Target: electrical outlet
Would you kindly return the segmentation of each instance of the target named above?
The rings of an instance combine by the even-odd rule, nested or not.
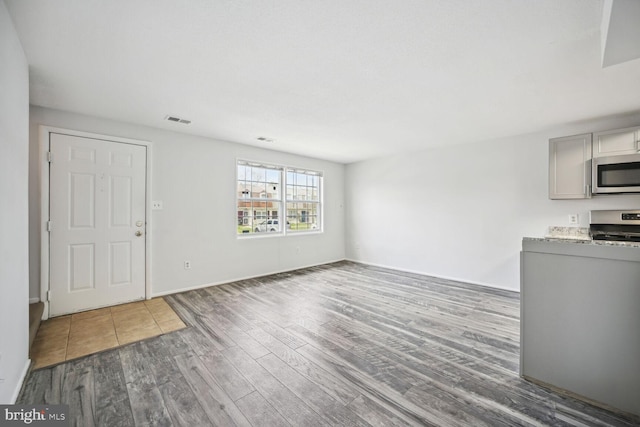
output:
[[[152,201],[152,210],[163,210],[163,201]]]
[[[191,269],[191,262],[186,260],[184,262],[184,269]]]
[[[579,223],[579,214],[569,214],[569,224],[570,224],[574,225]]]

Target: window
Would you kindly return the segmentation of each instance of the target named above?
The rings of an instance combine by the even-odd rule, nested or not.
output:
[[[321,198],[321,188],[322,174],[318,172],[262,164],[239,160],[237,164],[237,234],[241,235],[254,234],[282,234],[320,230]],[[286,188],[286,198],[282,194],[282,188]],[[286,204],[286,215],[279,214],[284,210]]]
[[[281,194],[283,169],[279,167],[239,161],[237,165],[237,192],[238,234],[276,232],[281,232],[277,218],[282,205],[282,199]]]
[[[288,169],[286,171],[286,205],[288,226],[291,231],[302,231],[319,229],[320,221],[320,187],[321,175],[317,172]]]

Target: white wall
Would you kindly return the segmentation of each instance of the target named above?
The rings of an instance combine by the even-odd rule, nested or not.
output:
[[[0,404],[14,403],[28,365],[28,226],[27,222],[28,212],[28,116],[29,112],[28,73],[28,65],[4,1],[0,1],[0,77],[0,280]]]
[[[636,125],[640,124],[640,115],[636,114],[582,123],[532,134],[470,144],[440,148],[348,165],[346,171],[346,231],[347,257],[352,260],[519,291],[519,253],[523,236],[542,237],[550,225],[568,225],[568,214],[580,213],[580,226],[588,226],[588,212],[593,209],[640,208],[640,195],[601,196],[588,200],[548,200],[548,138]]]
[[[152,290],[154,295],[164,294],[202,285],[220,283],[344,259],[344,165],[231,143],[85,116],[31,106],[31,143],[30,229],[31,233],[30,262],[31,282],[30,297],[40,297],[39,266],[40,246],[39,221],[40,204],[38,184],[38,125],[46,125],[101,134],[152,141],[152,198],[165,202],[163,211],[152,211]],[[276,163],[323,171],[325,196],[324,211],[325,232],[321,234],[245,239],[238,239],[236,233],[235,167],[237,158]],[[191,260],[192,268],[186,271],[182,265],[185,260]]]

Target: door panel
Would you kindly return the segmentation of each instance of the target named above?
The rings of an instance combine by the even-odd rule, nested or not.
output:
[[[94,228],[95,220],[95,176],[91,174],[85,174],[69,173],[69,189],[70,205],[72,209],[69,216],[69,225],[71,229],[84,228]]]
[[[111,201],[110,211],[111,227],[131,227],[131,220],[132,206],[131,208],[132,189],[133,183],[131,177],[116,176],[112,176],[110,186]]]
[[[52,222],[50,237],[50,315],[54,316],[141,299],[145,298],[146,147],[142,146],[61,134],[50,133],[50,150],[52,154],[50,169],[50,218]]]
[[[69,247],[70,254],[69,259],[69,269],[70,275],[69,280],[71,292],[80,290],[93,289],[95,284],[95,245],[91,244],[71,244]]]
[[[125,242],[112,242],[110,245],[110,278],[109,285],[114,286],[125,285],[131,282],[131,272],[132,268],[131,264],[132,254],[131,242],[127,241]]]

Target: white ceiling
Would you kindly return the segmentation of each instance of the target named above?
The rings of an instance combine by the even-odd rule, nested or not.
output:
[[[343,162],[349,162],[446,144],[473,142],[536,131],[581,120],[640,110],[640,59],[603,68],[600,41],[604,0],[189,0],[5,0],[30,63],[32,104]],[[193,120],[191,126],[164,121],[166,114]],[[262,136],[276,140],[267,144],[256,140]]]

